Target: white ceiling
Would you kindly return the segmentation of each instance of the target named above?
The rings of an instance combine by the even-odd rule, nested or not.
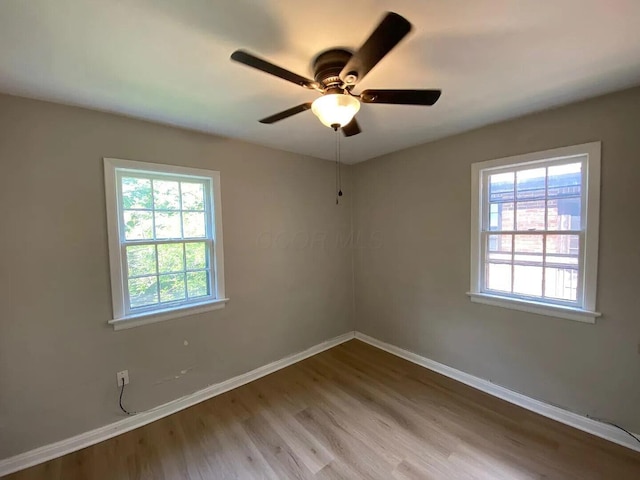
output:
[[[357,162],[474,127],[640,83],[640,1],[636,0],[421,0],[363,0],[310,2],[289,0],[0,0],[0,91],[104,110],[237,138],[290,151],[331,159],[334,151],[333,132],[321,124],[310,111],[273,125],[258,124],[258,119],[315,98],[315,93],[228,60],[230,53],[243,47],[301,75],[311,76],[311,59],[319,52],[332,46],[358,47],[371,32],[385,11],[393,10],[411,20],[415,30],[362,81],[360,88],[441,88],[444,93],[435,107],[363,105],[358,117],[363,134],[342,140],[343,160]]]

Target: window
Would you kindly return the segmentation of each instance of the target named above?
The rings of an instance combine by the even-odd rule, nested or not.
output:
[[[600,173],[600,142],[587,144],[472,164],[471,289],[469,293],[472,301],[593,323],[600,314],[595,311],[598,241]]]
[[[219,172],[106,158],[104,160],[112,292],[114,318],[110,322],[117,330],[223,307],[227,300],[224,293],[220,183]]]

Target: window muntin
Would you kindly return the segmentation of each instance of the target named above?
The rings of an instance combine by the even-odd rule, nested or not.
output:
[[[143,316],[163,314],[163,318],[168,318],[169,313],[187,308],[214,305],[223,306],[225,301],[223,284],[219,180],[218,172],[105,158],[105,170],[114,310],[114,322]]]
[[[595,311],[598,244],[600,169],[600,142],[586,144],[476,163],[472,168],[471,288],[469,293],[471,301],[593,323],[600,314]]]

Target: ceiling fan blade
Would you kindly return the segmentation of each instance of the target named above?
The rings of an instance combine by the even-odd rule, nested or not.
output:
[[[293,107],[289,109],[259,120],[260,123],[267,124],[271,124],[289,117],[307,110],[311,108],[311,103],[309,102]]]
[[[349,85],[353,85],[362,80],[369,71],[388,53],[408,34],[412,27],[410,22],[403,17],[393,12],[388,12],[379,25],[361,47],[353,55],[340,73],[341,80]]]
[[[318,84],[314,81],[296,74],[249,53],[243,50],[238,50],[233,52],[230,58],[235,61],[296,84],[305,88],[314,89],[318,88]]]
[[[396,104],[405,105],[425,105],[430,106],[436,103],[441,95],[441,90],[370,90],[362,91],[360,98],[363,103]]]
[[[354,117],[348,124],[343,127],[342,126],[342,131],[345,136],[348,137],[356,135],[362,132],[357,121]]]

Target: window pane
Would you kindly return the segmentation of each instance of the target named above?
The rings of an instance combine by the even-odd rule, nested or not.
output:
[[[151,305],[158,303],[157,277],[153,276],[143,277],[128,280],[129,295],[130,301],[130,307],[133,308]]]
[[[542,253],[543,247],[543,234],[519,234],[515,236],[515,251],[519,253]]]
[[[569,198],[562,198],[552,199],[548,201],[548,230],[581,230],[581,197],[571,197]]]
[[[500,202],[513,201],[514,197],[514,172],[506,172],[508,173],[494,174],[489,176],[489,202]]]
[[[542,296],[542,267],[534,266],[530,266],[514,265],[514,278],[513,293],[532,296]]]
[[[122,177],[122,205],[124,209],[152,209],[151,181],[148,179],[136,178],[132,177]]]
[[[545,198],[545,186],[546,168],[535,168],[533,169],[521,170],[516,173],[517,201],[530,200],[541,200]]]
[[[185,299],[185,276],[183,272],[182,274],[159,275],[160,295],[160,301],[165,302],[181,300]]]
[[[180,220],[180,212],[155,212],[155,235],[157,239],[182,238]]]
[[[580,196],[581,192],[582,173],[581,172],[582,164],[579,162],[570,164],[553,166],[548,168],[548,195],[550,198],[562,196]]]
[[[490,227],[489,230],[495,230],[498,228],[499,218],[499,204],[494,203],[490,205],[489,219],[489,223]]]
[[[160,273],[164,273],[184,271],[184,257],[183,246],[182,242],[177,244],[160,244],[157,246],[158,252],[158,267]]]
[[[172,210],[180,210],[180,205],[179,186],[178,182],[173,181],[155,180],[153,182],[154,205],[155,209]]]
[[[579,235],[548,235],[546,241],[546,254],[564,254],[579,255]]]
[[[545,201],[528,201],[526,202],[519,202],[517,205],[517,212],[516,217],[517,221],[516,230],[544,230],[545,226]]]
[[[204,185],[201,183],[193,183],[181,182],[182,200],[182,210],[204,210]]]
[[[206,233],[205,222],[205,213],[183,212],[183,220],[184,238],[200,238],[204,237]]]
[[[486,289],[507,292],[511,292],[511,265],[505,264],[488,263],[486,266]]]
[[[577,267],[579,264],[579,235],[547,235],[547,254],[545,259],[547,266],[558,267]]]
[[[124,218],[125,234],[125,239],[129,240],[153,239],[153,228],[152,212],[125,210],[123,214]]]
[[[576,269],[546,268],[545,273],[545,296],[547,297],[571,301],[577,301],[577,293],[578,273]]]
[[[203,269],[208,267],[207,263],[206,244],[203,242],[190,242],[185,244],[186,265],[187,270]]]
[[[488,254],[488,261],[506,261],[511,262],[512,258],[511,252],[512,244],[512,235],[489,235],[487,244]]]
[[[156,274],[156,255],[154,245],[134,245],[126,247],[127,256],[128,276],[152,275]]]
[[[196,297],[205,296],[209,295],[208,280],[208,272],[203,271],[201,272],[191,272],[187,273],[187,280],[188,296],[191,298]]]
[[[514,203],[491,203],[489,210],[489,230],[494,231],[514,230]]]
[[[515,251],[514,260],[524,262],[533,262],[542,263],[543,241],[543,234],[538,234],[536,235],[516,235],[514,240],[515,246]]]

